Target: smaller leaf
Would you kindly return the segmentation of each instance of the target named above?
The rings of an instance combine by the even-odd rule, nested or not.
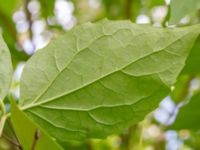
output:
[[[200,129],[200,108],[199,110],[200,102],[200,93],[197,94],[191,98],[190,102],[185,106],[183,106],[178,114],[177,118],[174,123],[170,128],[173,129],[178,129],[176,130],[185,129],[195,130],[195,131]]]
[[[12,78],[12,65],[10,53],[8,48],[1,35],[0,36],[0,100],[3,100],[7,94],[7,93],[9,89]]]
[[[197,41],[195,43],[188,58],[186,62],[186,66],[184,68],[182,72],[182,74],[188,74],[195,75],[200,74],[200,58],[199,60],[200,56],[200,36]]]
[[[36,145],[35,150],[64,150],[56,142],[34,123],[29,119],[28,119],[24,113],[19,110],[15,102],[13,101],[11,101],[11,121],[13,125],[15,131],[17,135],[24,150],[30,150],[33,144],[34,140],[35,133],[38,128],[39,134],[39,138],[36,142]]]
[[[172,91],[170,95],[172,99],[173,99],[175,103],[181,103],[179,102],[184,101],[189,93],[190,81],[191,81],[193,77],[189,75],[180,75],[175,85],[175,89]]]

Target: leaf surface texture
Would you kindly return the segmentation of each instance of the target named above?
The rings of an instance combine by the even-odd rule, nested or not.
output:
[[[150,112],[156,108],[159,103],[170,91],[170,87],[175,81],[177,76],[183,67],[188,54],[198,34],[196,31],[200,26],[194,26],[186,28],[174,29],[168,29],[156,28],[146,25],[137,25],[127,21],[112,21],[104,20],[96,23],[88,23],[75,27],[64,35],[53,41],[45,48],[39,51],[29,60],[24,69],[21,82],[21,93],[20,106],[23,111],[51,135],[60,141],[71,139],[80,140],[84,138],[101,138],[113,133],[117,133],[121,131],[125,128],[140,121]]]

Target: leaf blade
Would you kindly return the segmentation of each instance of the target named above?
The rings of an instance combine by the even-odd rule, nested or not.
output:
[[[200,68],[199,70],[200,61],[199,63],[200,51],[200,44],[199,37],[198,39],[195,43],[191,50],[190,55],[189,55],[187,60],[186,63],[186,64],[183,70],[182,69],[182,74],[189,74],[193,76],[196,75],[200,74]]]
[[[189,129],[193,131],[198,131],[199,129],[199,124],[200,126],[199,120],[200,114],[199,109],[200,97],[200,93],[198,93],[194,95],[189,102],[189,103],[182,107],[181,107],[177,117],[175,121],[170,127],[172,129],[178,130],[183,129]],[[187,122],[186,120],[187,118]]]
[[[6,96],[10,87],[11,82],[12,78],[12,67],[11,56],[8,48],[1,35],[0,36],[0,100],[3,100]]]
[[[44,128],[48,126],[48,131],[54,137],[61,141],[64,139],[80,139],[90,137],[104,137],[109,134],[119,132],[126,127],[143,119],[145,115],[155,109],[159,102],[163,98],[169,93],[169,88],[175,81],[177,76],[181,70],[191,47],[198,34],[194,29],[199,26],[189,28],[171,29],[164,29],[147,26],[136,25],[126,21],[109,21],[105,20],[94,24],[89,23],[76,27],[44,49],[35,54],[27,64],[22,75],[21,88],[21,108],[33,119]],[[60,48],[56,48],[59,44]]]

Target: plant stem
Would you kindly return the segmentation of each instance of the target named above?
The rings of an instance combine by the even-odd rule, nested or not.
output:
[[[7,122],[9,127],[11,130],[11,131],[13,134],[18,144],[20,145],[20,144],[19,140],[16,134],[10,121],[8,120]]]
[[[126,3],[125,14],[126,12],[126,19],[131,19],[132,13],[132,6],[133,0],[127,0]]]
[[[170,8],[171,10],[170,5],[166,5],[167,7],[167,13],[162,23],[162,27],[166,28],[167,27],[166,23],[169,21],[170,13]]]
[[[31,0],[25,0],[24,7],[25,12],[26,14],[26,18],[29,24],[29,37],[32,43],[33,48],[33,52],[34,52],[36,47],[34,43],[33,42],[33,36],[32,27],[33,23],[32,16],[31,12],[28,10],[28,5],[30,1]]]
[[[23,149],[19,143],[16,143],[10,138],[4,134],[1,136],[6,140],[12,145],[19,148],[20,150],[24,150]]]
[[[0,124],[0,138],[2,135],[5,123],[7,119],[7,117],[8,116],[4,115],[1,117]]]
[[[134,148],[134,143],[132,143],[133,139],[134,135],[135,137],[136,131],[138,127],[137,125],[135,125],[131,126],[128,130],[127,133],[122,134],[121,137],[122,142],[121,147],[122,150],[129,150],[134,149],[133,146]]]
[[[144,125],[142,123],[141,127],[140,140],[139,138],[138,150],[141,150],[142,148],[143,139],[143,135]]]
[[[35,150],[36,145],[38,140],[39,140],[40,136],[39,129],[36,129],[34,137],[34,140],[32,145],[32,149],[30,150]]]
[[[2,99],[1,101],[0,99],[0,107],[1,111],[2,115],[1,113],[0,124],[0,138],[2,135],[5,123],[7,118],[5,106]]]
[[[2,116],[6,114],[6,111],[5,106],[2,99],[1,101],[0,99],[0,107],[2,114]]]

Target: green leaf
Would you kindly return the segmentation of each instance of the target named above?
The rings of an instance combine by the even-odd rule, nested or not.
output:
[[[11,82],[12,78],[12,65],[10,53],[8,48],[1,35],[0,36],[0,100],[3,100],[6,96],[10,87]]]
[[[19,138],[21,144],[24,150],[30,150],[33,144],[35,137],[35,133],[38,128],[39,137],[37,141],[36,142],[36,146],[34,150],[63,150],[56,142],[39,127],[28,118],[27,117],[22,111],[21,112],[13,100],[12,102],[11,100],[11,121],[18,138]]]
[[[200,66],[199,68],[200,64],[200,36],[197,41],[195,43],[188,58],[186,62],[186,66],[184,68],[182,72],[182,74],[187,74],[196,75],[200,74]]]
[[[169,128],[178,130],[183,129],[189,129],[195,131],[200,129],[200,112],[199,108],[200,104],[200,93],[194,95],[191,99],[189,103],[181,108],[176,119],[174,123],[174,124]]]
[[[186,28],[168,29],[156,28],[145,25],[137,25],[127,21],[111,21],[106,20],[96,23],[87,23],[74,28],[63,36],[53,41],[45,48],[39,51],[29,60],[24,69],[21,81],[21,91],[20,106],[23,111],[43,128],[52,136],[61,141],[71,139],[80,139],[93,137],[97,138],[104,137],[110,134],[120,132],[125,128],[142,120],[146,115],[157,107],[159,103],[170,91],[170,87],[175,81],[177,76],[183,67],[187,56],[198,34],[199,26],[188,27]]]
[[[171,7],[170,6],[171,10],[170,16],[171,15],[169,22],[171,24],[175,24],[179,23],[180,20],[187,15],[189,15],[193,12],[194,12],[198,9],[200,8],[200,0],[189,0],[191,1],[185,0],[171,0],[171,5],[170,3]]]
[[[173,91],[172,91],[170,95],[171,97],[174,101],[174,102],[178,104],[179,103],[186,100],[187,97],[189,93],[190,83],[193,78],[192,76],[186,75],[180,75],[178,79],[177,80],[176,84],[174,85],[175,87]]]
[[[7,16],[12,16],[13,13],[16,8],[16,6],[22,1],[20,0],[5,0],[7,1],[3,0],[0,0],[0,5],[1,3],[0,8],[3,13],[4,11]]]

